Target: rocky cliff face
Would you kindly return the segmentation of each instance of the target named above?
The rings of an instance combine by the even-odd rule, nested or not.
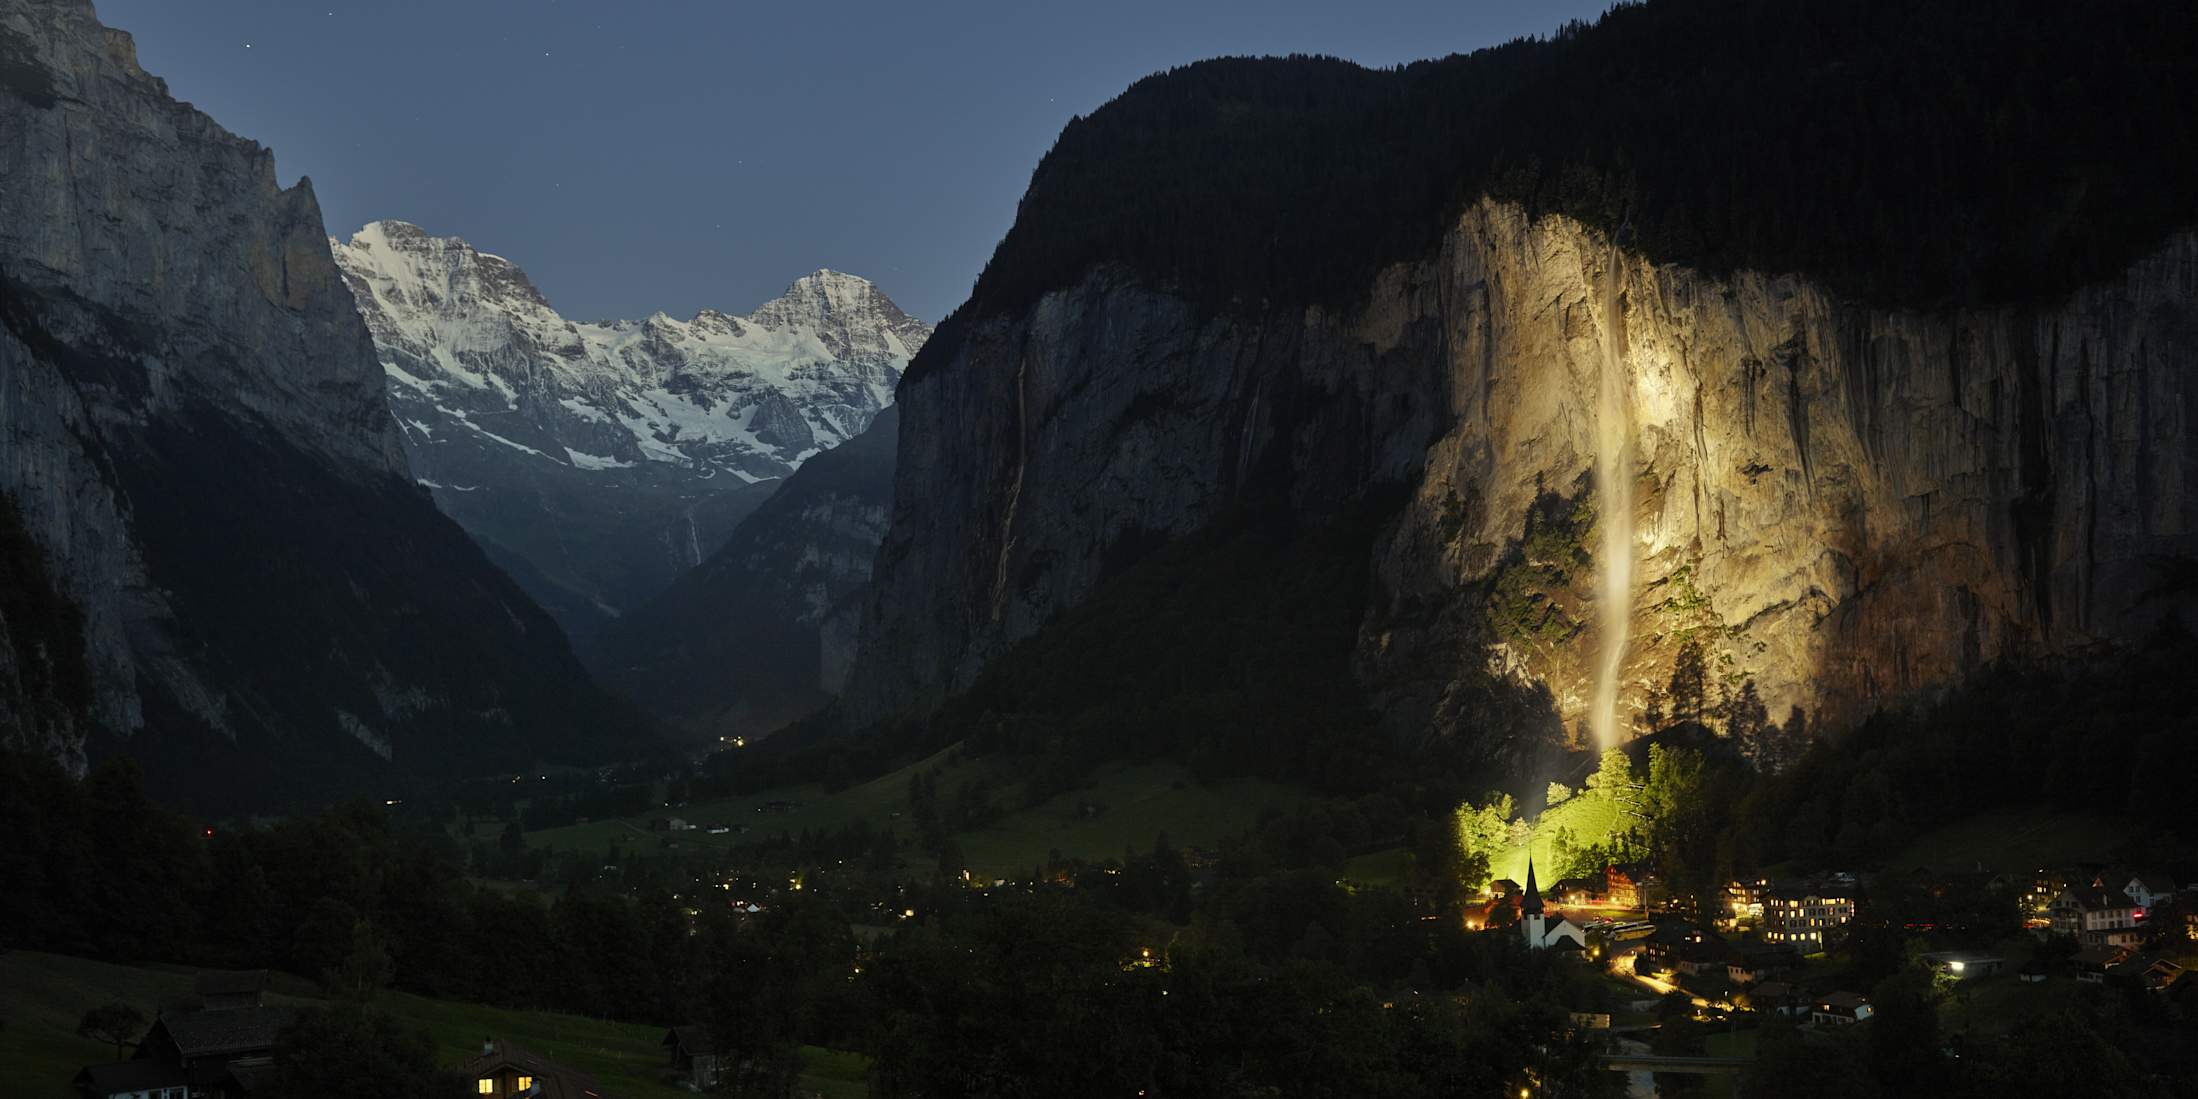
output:
[[[609,627],[590,659],[608,683],[690,733],[721,736],[766,734],[817,709],[843,689],[854,656],[861,600],[891,512],[898,411],[888,406],[862,435],[810,459],[738,527],[720,550],[657,598]]]
[[[1579,223],[1483,201],[1457,220],[1426,259],[1385,269],[1360,310],[1242,318],[1199,308],[1107,269],[1019,314],[970,321],[903,386],[899,505],[880,557],[847,715],[866,721],[967,686],[990,660],[1087,595],[1140,548],[1208,526],[1238,508],[1279,506],[1315,522],[1389,489],[1408,492],[1366,565],[1375,581],[1355,665],[1363,688],[1400,732],[1448,734],[1473,724],[1463,700],[1493,677],[1545,687],[1555,713],[1577,730],[1593,693],[1597,599],[1624,599],[1631,633],[1619,675],[1621,726],[1639,729],[1685,644],[1700,643],[1715,683],[1754,682],[1776,717],[1797,706],[1835,724],[1953,680],[1985,663],[2135,639],[2191,607],[2198,469],[2198,236],[2178,234],[2118,278],[2048,307],[1907,313],[1850,305],[1802,278],[1744,273],[1723,280],[1625,253]],[[1621,594],[1596,590],[1603,523],[1594,486],[1599,389],[1609,355],[1622,379],[1634,582]]]
[[[19,0],[0,8],[0,481],[63,598],[79,609],[92,694],[88,719],[140,757],[183,801],[268,803],[385,783],[395,773],[440,771],[564,750],[612,731],[612,713],[579,672],[560,633],[413,486],[371,343],[330,254],[310,186],[278,187],[272,155],[170,97],[164,84],[139,68],[129,36],[101,26],[84,0]],[[85,743],[74,738],[46,747],[81,764]]]
[[[686,322],[658,314],[641,321],[575,323],[558,314],[522,270],[508,260],[400,222],[378,222],[332,247],[374,338],[415,473],[444,511],[460,521],[572,630],[586,632],[661,593],[679,574],[705,560],[775,485],[809,457],[860,434],[889,400],[901,371],[930,333],[866,280],[836,272],[816,271],[746,317],[707,310]]]

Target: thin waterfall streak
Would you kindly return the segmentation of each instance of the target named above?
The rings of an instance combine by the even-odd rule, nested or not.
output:
[[[1614,243],[1602,276],[1600,329],[1602,361],[1599,379],[1595,479],[1601,537],[1599,588],[1597,595],[1600,653],[1590,725],[1599,750],[1617,746],[1623,739],[1618,713],[1619,686],[1630,632],[1634,543],[1631,462],[1631,430],[1625,366],[1625,328],[1620,303],[1620,257]]]

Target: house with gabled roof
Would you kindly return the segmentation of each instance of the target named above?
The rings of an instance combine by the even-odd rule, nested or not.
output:
[[[493,1099],[610,1099],[591,1076],[566,1067],[527,1049],[492,1037],[484,1041],[481,1053],[458,1068],[460,1074],[473,1082],[473,1094]]]
[[[2070,959],[2077,981],[2087,983],[2103,983],[2109,970],[2119,965],[2129,957],[2129,951],[2119,946],[2099,945],[2083,948]]]
[[[1811,1021],[1821,1025],[1833,1026],[1850,1025],[1869,1019],[1874,1012],[1868,998],[1859,994],[1845,991],[1834,991],[1819,997],[1813,1006],[1811,1013]]]
[[[2084,946],[2132,946],[2141,941],[2142,908],[2125,893],[2117,889],[2091,884],[2070,886],[2051,903],[2051,929],[2056,934],[2073,937]]]
[[[182,1067],[155,1060],[143,1059],[86,1067],[71,1081],[82,1099],[188,1099],[189,1081]]]
[[[719,1074],[719,1053],[715,1039],[706,1025],[673,1026],[667,1033],[661,1044],[670,1051],[672,1067],[689,1083],[699,1089],[706,1090],[717,1085]]]
[[[2179,889],[2171,876],[2158,872],[2134,873],[2122,887],[2122,892],[2142,909],[2149,910],[2165,904],[2173,900]]]
[[[194,1097],[210,1093],[235,1061],[272,1057],[281,1032],[293,1022],[297,1013],[291,1008],[258,1006],[187,1012],[163,1012],[140,1042],[137,1057],[175,1065],[183,1071]]]

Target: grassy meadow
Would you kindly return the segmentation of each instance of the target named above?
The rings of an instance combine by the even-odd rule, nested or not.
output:
[[[61,1099],[75,1094],[69,1082],[83,1065],[115,1060],[114,1046],[76,1036],[76,1023],[88,1009],[112,1002],[128,1003],[151,1017],[161,1002],[188,994],[197,971],[181,967],[135,967],[38,952],[17,951],[0,954],[0,1056],[11,1099]],[[476,1054],[484,1037],[497,1037],[528,1048],[595,1077],[612,1099],[666,1099],[693,1094],[660,1080],[668,1062],[660,1044],[664,1028],[437,1000],[400,993],[386,993],[375,1001],[380,1008],[432,1035],[444,1064],[457,1064]],[[807,1048],[802,1090],[829,1099],[860,1099],[866,1095],[867,1059],[855,1054]],[[305,1007],[319,1004],[314,987],[298,979],[277,977],[269,1003]]]

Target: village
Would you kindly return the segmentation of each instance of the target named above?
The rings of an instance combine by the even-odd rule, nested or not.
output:
[[[2042,869],[2028,875],[1923,869],[1729,881],[1711,912],[1669,891],[1657,873],[1639,864],[1609,865],[1600,873],[1542,883],[1531,861],[1523,882],[1496,878],[1461,914],[1469,932],[1518,938],[1528,951],[1557,955],[1638,995],[1618,997],[1615,1011],[1578,1011],[1575,1023],[1601,1035],[1604,1067],[1633,1076],[1632,1094],[1658,1094],[1659,1080],[1681,1077],[1735,1078],[1751,1060],[1750,1033],[1773,1023],[1819,1034],[1870,1024],[1877,1008],[1840,955],[1886,908],[1868,901],[1894,894],[1954,902],[1934,912],[2007,911],[2013,917],[2001,927],[1926,915],[1893,929],[1912,960],[1958,997],[1982,1004],[1987,989],[2040,986],[2119,988],[2167,998],[2198,993],[2186,970],[2198,938],[2198,886],[2159,872],[2097,865]],[[73,1082],[81,1099],[242,1099],[272,1093],[278,1037],[298,1016],[294,1006],[270,1001],[267,971],[203,971],[187,995],[157,1005],[148,1021],[113,1005],[87,1013],[82,1032],[105,1031],[125,1057],[84,1067]],[[456,1066],[479,1096],[551,1099],[616,1099],[587,1073],[493,1033],[482,1037],[478,1054]],[[699,1093],[722,1079],[721,1054],[707,1027],[690,1023],[663,1031],[657,1077],[665,1085]],[[1680,1019],[1725,1035],[1702,1051],[1671,1052],[1654,1037]],[[1126,969],[1155,969],[1163,960],[1149,947],[1123,962]],[[915,917],[906,910],[881,913],[881,924]],[[965,890],[1010,886],[964,879]],[[744,900],[735,909],[753,915],[760,907]],[[1074,889],[1076,879],[1063,877],[1052,886]]]
[[[1517,935],[1529,949],[1576,959],[1650,995],[1627,1003],[1633,1023],[1587,1012],[1578,1021],[1607,1035],[1605,1065],[1636,1073],[1633,1094],[1659,1094],[1649,1075],[1738,1075],[1753,1043],[1724,1040],[1700,1055],[1654,1055],[1648,1037],[1676,1017],[1741,1035],[1773,1019],[1806,1032],[1867,1025],[1876,1011],[1870,996],[1836,955],[1870,914],[1871,890],[1952,901],[1951,910],[2008,912],[2002,924],[1903,917],[1892,931],[1908,956],[1961,1001],[1984,1002],[1970,994],[1997,986],[2104,986],[2178,998],[2198,993],[2187,971],[2198,951],[2198,886],[2161,872],[2092,864],[2012,875],[1981,871],[1894,870],[1873,876],[1837,871],[1807,877],[1730,880],[1712,911],[1668,891],[1657,873],[1638,864],[1608,866],[1600,873],[1541,884],[1530,861],[1525,882],[1494,879],[1466,913],[1467,926],[1486,934]]]

